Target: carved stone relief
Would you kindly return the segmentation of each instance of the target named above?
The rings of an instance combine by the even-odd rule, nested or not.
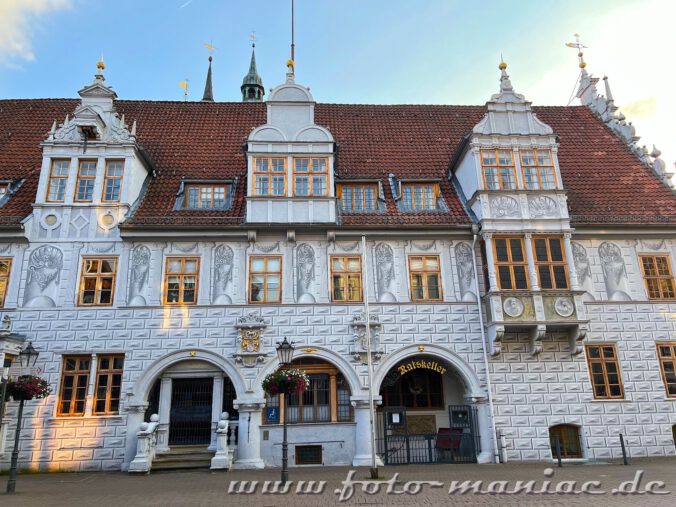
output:
[[[520,217],[520,212],[518,203],[514,198],[507,196],[498,196],[490,199],[490,205],[491,215],[496,218],[515,217]]]
[[[558,216],[558,207],[556,202],[551,197],[540,195],[541,196],[530,197],[528,200],[529,211],[532,217],[554,217]]]
[[[213,304],[231,304],[232,300],[227,291],[228,286],[232,281],[233,276],[234,254],[232,248],[227,245],[219,245],[214,251],[214,261],[213,259],[214,268]]]
[[[572,247],[575,271],[577,275],[579,286],[588,292],[584,295],[584,300],[592,301],[595,299],[592,293],[593,288],[593,284],[590,261],[586,250],[584,246],[576,242],[572,242]]]
[[[599,246],[599,254],[603,270],[608,299],[612,301],[627,301],[631,299],[628,293],[627,284],[627,274],[621,250],[615,243],[605,242]]]
[[[476,301],[476,295],[473,290],[474,272],[471,246],[468,243],[460,242],[455,245],[455,254],[457,271],[459,282],[461,301],[470,302]]]
[[[315,254],[314,250],[309,244],[305,243],[298,246],[296,252],[296,261],[297,303],[315,303],[315,299],[312,294],[311,287],[315,278]]]
[[[150,249],[144,245],[138,245],[131,251],[130,276],[130,281],[128,298],[129,300],[128,304],[133,305],[142,306],[146,305],[146,300],[143,294],[148,279],[151,255]]]
[[[47,289],[52,283],[59,285],[61,271],[63,267],[63,254],[61,250],[51,245],[45,245],[38,248],[32,252],[29,258],[26,288],[24,296],[24,306],[29,307],[53,307],[57,305],[52,297],[45,295]]]
[[[377,281],[378,297],[378,302],[395,302],[396,298],[392,288],[395,276],[394,263],[394,257],[392,248],[388,245],[384,243],[379,243],[375,248],[376,276]]]
[[[506,314],[511,317],[515,318],[519,317],[523,314],[524,310],[524,306],[523,302],[519,299],[515,297],[509,297],[504,300],[503,305],[503,309]]]
[[[554,309],[557,314],[562,317],[568,317],[572,316],[575,310],[575,307],[572,300],[569,298],[564,297],[560,297],[555,300]]]

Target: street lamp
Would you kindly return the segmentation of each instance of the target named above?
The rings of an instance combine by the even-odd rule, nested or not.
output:
[[[287,431],[288,409],[288,404],[289,392],[284,393],[284,408],[283,431],[282,454],[282,462],[281,481],[284,486],[288,480],[288,450]],[[294,347],[292,343],[288,341],[285,336],[283,342],[278,342],[276,348],[279,361],[281,367],[285,367],[291,364],[294,351]]]
[[[9,478],[7,483],[6,494],[12,494],[15,492],[17,468],[19,450],[20,434],[23,415],[24,400],[22,396],[19,402],[19,406],[16,431],[13,452],[12,450]],[[20,363],[25,368],[35,365],[39,354],[39,352],[33,347],[30,341],[25,348],[19,353]]]

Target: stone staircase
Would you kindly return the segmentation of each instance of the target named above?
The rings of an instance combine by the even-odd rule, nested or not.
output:
[[[194,469],[203,468],[208,469],[211,465],[211,460],[214,455],[214,451],[209,451],[205,445],[186,445],[182,446],[171,446],[169,453],[158,454],[153,461],[152,466],[152,471],[174,470],[185,469]]]

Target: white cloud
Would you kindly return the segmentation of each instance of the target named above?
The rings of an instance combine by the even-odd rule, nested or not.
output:
[[[39,23],[39,18],[51,12],[70,8],[72,0],[0,0],[0,65],[15,68],[22,62],[35,60],[32,44],[32,38]]]
[[[587,22],[596,28],[593,33],[582,34],[583,42],[589,47],[585,51],[588,72],[600,78],[607,74],[615,103],[626,116],[628,121],[633,121],[640,139],[639,145],[657,145],[663,152],[662,158],[670,165],[676,160],[676,122],[676,102],[673,98],[673,84],[676,80],[676,69],[669,59],[669,53],[676,45],[676,32],[673,28],[673,21],[676,17],[676,3],[666,2],[662,0],[646,0],[619,7]],[[566,103],[572,90],[573,59],[569,58],[566,64],[557,66],[533,82],[533,86],[525,92],[527,97],[536,104]],[[605,94],[602,80],[598,82],[598,93]],[[574,98],[573,104],[580,103]]]

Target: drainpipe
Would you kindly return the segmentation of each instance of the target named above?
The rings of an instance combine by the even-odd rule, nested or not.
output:
[[[480,228],[478,224],[472,224],[473,239],[472,248],[472,256],[476,293],[481,335],[483,346],[483,356],[486,375],[487,390],[489,407],[492,432],[493,449],[495,462],[499,463],[499,451],[497,439],[497,430],[495,424],[495,415],[492,391],[492,385],[489,367],[488,352],[488,346],[485,333],[479,285],[479,278],[476,261],[475,248]]]

